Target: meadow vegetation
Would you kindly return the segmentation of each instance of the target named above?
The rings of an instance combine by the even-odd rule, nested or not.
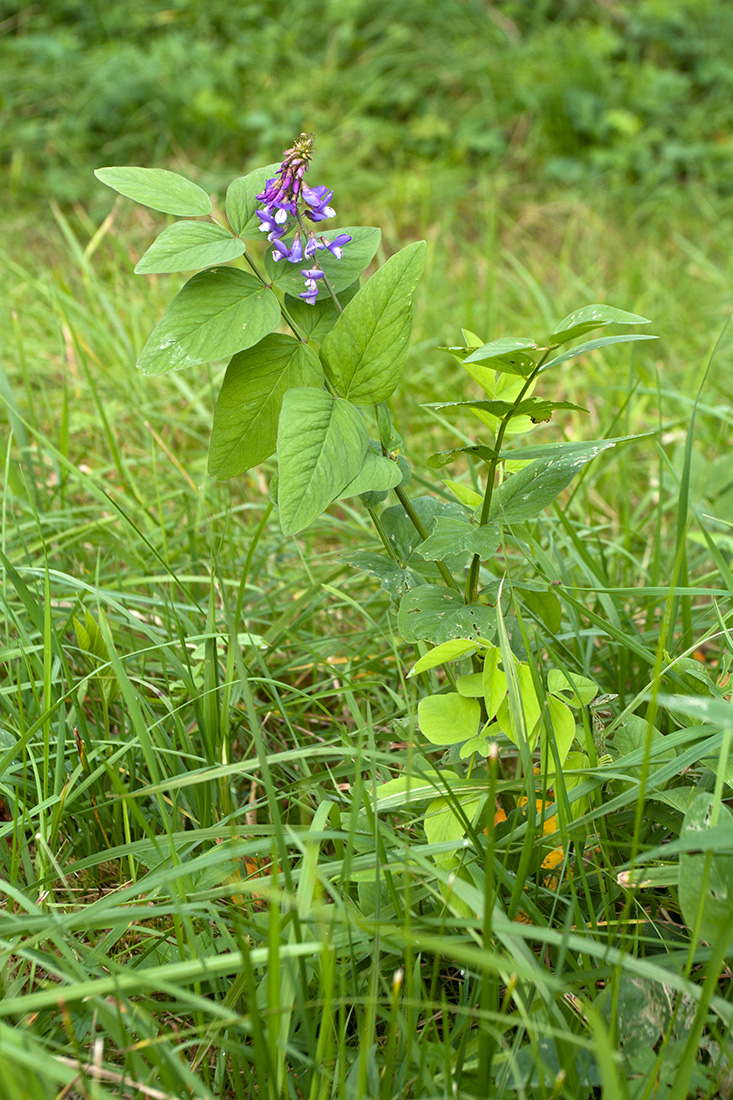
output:
[[[0,251],[0,394],[4,409],[0,719],[0,1097],[20,1098],[308,1098],[725,1098],[733,1095],[733,820],[733,710],[730,701],[733,494],[730,211],[733,11],[712,0],[623,3],[311,3],[230,5],[174,0],[164,8],[132,0],[110,7],[55,0],[35,8],[0,2],[0,155],[7,198]],[[412,495],[434,492],[441,475],[425,459],[474,431],[470,417],[420,407],[467,396],[464,368],[444,350],[470,329],[484,340],[548,331],[577,305],[603,301],[649,318],[656,342],[610,346],[569,362],[542,385],[546,396],[580,405],[533,429],[531,443],[637,437],[591,461],[553,506],[513,529],[481,575],[486,590],[504,582],[497,637],[545,685],[553,669],[598,691],[574,711],[578,738],[566,768],[544,787],[509,741],[467,766],[458,746],[429,740],[417,719],[420,701],[443,694],[472,661],[407,674],[431,646],[402,639],[392,596],[345,560],[377,539],[358,499],[342,500],[299,536],[284,537],[269,493],[274,461],[224,482],[207,474],[208,437],[225,362],[146,379],[133,364],[184,275],[134,276],[133,266],[170,219],[112,196],[91,174],[101,164],[174,168],[209,190],[222,217],[228,180],[278,157],[302,128],[316,131],[314,180],[333,184],[340,222],[382,228],[377,267],[412,240],[428,241],[407,370],[391,402],[413,468]],[[475,488],[483,470],[465,456],[443,475]]]

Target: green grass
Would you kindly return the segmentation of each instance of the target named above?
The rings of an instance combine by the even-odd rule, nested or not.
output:
[[[695,191],[630,213],[600,197],[535,192],[501,176],[489,182],[440,166],[420,179],[394,172],[352,220],[383,225],[387,252],[423,234],[431,244],[410,363],[394,405],[420,459],[438,446],[446,433],[418,404],[459,395],[460,372],[434,345],[455,342],[462,324],[487,337],[532,331],[585,301],[605,300],[651,318],[660,343],[633,353],[615,348],[565,368],[556,394],[590,408],[544,430],[546,438],[651,433],[587,467],[565,498],[490,565],[484,579],[552,581],[564,608],[558,632],[506,608],[507,641],[540,671],[554,665],[594,678],[610,700],[584,713],[581,736],[594,765],[555,789],[557,828],[541,842],[541,821],[513,809],[534,781],[518,778],[508,744],[497,769],[477,765],[472,781],[489,797],[463,827],[460,867],[451,869],[452,841],[428,843],[424,823],[432,799],[445,793],[462,816],[451,783],[382,803],[379,785],[441,755],[416,730],[416,702],[440,677],[405,678],[417,654],[400,640],[388,599],[340,560],[372,537],[365,512],[340,505],[300,540],[282,538],[265,490],[270,467],[220,485],[205,475],[206,446],[221,369],[144,380],[133,368],[135,357],[178,281],[134,278],[131,267],[153,234],[153,220],[118,209],[104,230],[80,209],[37,236],[4,256],[0,386],[8,420],[2,519],[3,676],[0,685],[0,875],[8,906],[0,919],[0,1095],[9,1097],[335,1097],[680,1098],[731,1096],[733,992],[722,943],[698,944],[680,914],[676,872],[684,793],[698,785],[729,801],[731,775],[717,759],[731,725],[676,715],[668,695],[719,703],[731,658],[731,489],[719,461],[730,442],[731,341],[724,333],[700,393],[706,363],[725,323],[733,268],[719,234],[726,201]],[[665,736],[664,744],[628,740],[631,715],[649,718]],[[617,877],[640,861],[653,885],[627,889]],[[550,875],[540,861],[560,845],[564,858]],[[492,786],[510,820],[494,823]]]

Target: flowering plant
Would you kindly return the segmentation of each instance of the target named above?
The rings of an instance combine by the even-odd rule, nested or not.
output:
[[[512,653],[502,614],[500,583],[484,564],[557,498],[587,461],[623,441],[619,439],[512,447],[506,445],[572,404],[535,395],[540,378],[578,355],[620,342],[651,339],[636,332],[582,340],[591,331],[609,325],[646,325],[646,319],[605,305],[586,305],[535,338],[485,339],[463,329],[461,343],[448,349],[484,394],[435,406],[444,411],[469,409],[480,425],[477,439],[431,457],[433,471],[467,457],[478,472],[474,488],[456,480],[441,480],[434,495],[408,496],[411,473],[403,441],[386,403],[398,384],[408,357],[414,293],[424,267],[426,243],[414,242],[392,256],[361,286],[360,279],[378,250],[380,231],[371,227],[346,227],[322,234],[321,223],[335,217],[330,189],[305,183],[313,148],[312,136],[302,133],[281,161],[233,181],[226,194],[227,225],[214,219],[210,197],[194,183],[168,171],[130,167],[98,169],[97,178],[122,194],[163,212],[206,220],[178,221],[164,230],[135,267],[141,273],[202,270],[187,281],[149,337],[137,363],[150,376],[214,360],[229,360],[214,414],[208,466],[212,475],[228,479],[277,454],[276,498],[283,533],[297,535],[341,498],[361,498],[382,546],[350,554],[350,565],[376,578],[398,606],[398,627],[405,641],[435,646],[413,669],[420,673],[442,664],[451,690],[430,696],[420,704],[420,728],[432,743],[462,745],[459,757],[487,756],[500,734],[517,745],[526,775],[537,745],[546,778],[561,769],[577,737],[572,708],[586,706],[598,691],[588,679],[550,674],[545,685]],[[555,590],[542,581],[511,586],[516,607],[555,634],[563,613]],[[265,234],[268,246],[261,264],[250,255],[250,242]],[[455,677],[452,662],[470,659],[474,672]],[[241,256],[250,269],[220,266]],[[382,508],[391,490],[397,503]]]

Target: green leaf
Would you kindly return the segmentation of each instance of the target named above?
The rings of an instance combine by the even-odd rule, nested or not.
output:
[[[646,750],[648,735],[648,722],[639,716],[631,714],[624,717],[622,726],[613,732],[613,746],[620,757],[624,757],[635,751],[639,755]],[[652,726],[647,777],[647,795],[655,785],[654,774],[666,762],[673,760],[676,754],[674,748],[659,750],[663,746],[665,739],[657,728]],[[638,765],[625,765],[625,772],[631,779],[640,780],[642,775],[643,767],[641,759]],[[627,789],[634,784],[624,781],[617,781],[623,789]]]
[[[460,658],[474,652],[476,648],[476,641],[464,639],[453,639],[434,648],[418,660],[408,675],[409,678],[419,673]]]
[[[530,748],[534,745],[537,735],[536,729],[541,713],[541,708],[535,689],[531,671],[527,664],[519,664],[516,669],[516,675],[526,735]],[[519,745],[519,728],[512,711],[510,700],[508,696],[501,703],[496,714],[496,720],[500,728],[515,744]]]
[[[438,844],[453,843],[457,846],[462,842],[466,834],[466,825],[448,798],[442,796],[430,803],[426,810],[424,821],[425,834],[429,844]],[[483,799],[468,799],[464,796],[459,798],[461,808],[468,822],[472,822],[474,816]],[[434,857],[439,866],[452,866],[455,854],[448,852],[438,854]]]
[[[482,494],[477,492],[465,484],[446,479],[444,482],[445,486],[451,490],[462,504],[471,509],[475,509],[481,505],[483,499]]]
[[[431,535],[416,547],[416,552],[426,560],[437,561],[462,553],[479,554],[482,560],[487,560],[495,554],[501,541],[501,532],[498,524],[491,524],[480,527],[474,525],[467,519],[459,519],[451,517],[438,517]]]
[[[381,239],[381,231],[374,227],[344,227],[336,229],[329,229],[327,233],[322,234],[315,230],[317,236],[325,235],[328,240],[333,240],[338,234],[347,233],[352,237],[352,241],[344,247],[342,258],[337,260],[326,248],[317,253],[319,263],[337,294],[349,287],[362,275],[375,255]],[[304,289],[304,281],[301,271],[305,264],[293,265],[286,260],[274,261],[271,248],[265,255],[265,269],[268,277],[290,295],[297,297]],[[323,287],[320,292],[324,298],[329,292]]]
[[[227,219],[235,235],[251,238],[262,236],[260,229],[262,222],[255,215],[255,211],[262,206],[255,197],[264,190],[267,180],[274,177],[280,166],[279,162],[254,170],[246,175],[233,180],[227,189],[225,207]]]
[[[398,617],[398,629],[404,640],[411,643],[420,640],[429,641],[436,645],[453,638],[472,638],[485,637],[492,634],[495,626],[495,613],[487,607],[475,605],[465,605],[459,593],[438,585],[423,585],[405,594],[401,601]]]
[[[387,399],[397,385],[406,361],[412,324],[412,295],[423,272],[426,248],[425,242],[415,242],[390,258],[359,291],[343,311],[336,324],[323,341],[321,357],[326,374],[339,392],[358,405],[376,404]]]
[[[181,272],[225,263],[242,255],[245,250],[244,244],[221,226],[205,222],[187,222],[176,222],[160,234],[133,269],[139,274]]]
[[[583,335],[595,329],[610,323],[623,324],[646,324],[650,323],[648,319],[610,306],[599,304],[594,304],[582,308],[571,313],[561,321],[548,339],[548,343],[558,346]]]
[[[334,326],[340,315],[339,310],[328,292],[324,290],[314,304],[309,304],[298,297],[294,297],[288,294],[285,295],[285,309],[303,335],[311,340],[321,343]],[[357,280],[348,287],[338,292],[339,301],[342,308],[351,301],[359,289],[359,281]]]
[[[380,517],[383,528],[398,558],[407,564],[422,540],[401,505],[395,505],[384,510]],[[431,496],[413,498],[411,503],[418,517],[427,531],[431,533],[435,527],[437,518],[443,516],[465,520],[465,510],[453,501],[443,501]],[[423,564],[421,560],[416,566],[421,568]],[[461,561],[458,557],[457,564]]]
[[[483,698],[483,677],[481,673],[470,673],[458,677],[456,681],[456,687],[460,695],[469,698]]]
[[[410,590],[424,584],[424,580],[422,576],[413,570],[399,567],[391,558],[383,554],[376,554],[370,551],[356,551],[343,557],[342,560],[351,567],[374,577],[396,604]]]
[[[161,212],[179,216],[202,216],[210,214],[212,208],[209,196],[197,185],[176,173],[166,170],[127,166],[123,167],[106,167],[95,170],[95,176],[103,183],[124,196],[130,198],[143,205]]]
[[[554,740],[561,768],[567,757],[575,737],[575,721],[572,713],[566,704],[554,696],[548,696],[546,703],[549,719],[546,716],[541,735],[541,766],[543,773],[545,769],[556,768],[556,758],[549,741],[550,737]],[[551,732],[545,730],[545,726],[549,727],[551,722]]]
[[[541,350],[534,340],[509,338],[505,337],[487,343],[476,349],[469,349],[469,354],[462,360],[466,370],[473,376],[472,364],[490,365],[491,369],[495,371],[525,377],[536,367],[536,360],[533,356],[522,353]],[[481,378],[475,378],[481,384]]]
[[[729,944],[733,934],[733,856],[714,852],[679,853],[679,899],[683,917],[691,929],[698,927],[699,937],[711,943],[727,933]],[[714,797],[706,792],[698,792],[685,817],[680,834],[681,838],[704,834],[714,827]],[[721,825],[733,823],[733,813],[723,802],[718,805],[718,821]]]
[[[461,407],[466,407],[482,411],[500,419],[513,418],[527,414],[534,423],[549,421],[555,409],[566,409],[586,412],[587,410],[571,402],[565,401],[551,401],[535,397],[531,397],[524,400],[517,405],[513,402],[500,400],[485,400],[438,403],[430,403],[422,407],[442,409]]]
[[[571,674],[561,669],[553,669],[548,672],[547,679],[548,692],[563,700],[570,706],[580,707],[589,705],[598,694],[600,688],[591,680],[575,673]]]
[[[280,320],[280,308],[276,296],[252,275],[230,268],[214,268],[195,275],[183,286],[151,334],[136,364],[147,375],[158,375],[199,363],[227,358],[257,343],[276,328]]]
[[[338,500],[371,492],[377,492],[391,489],[399,485],[402,479],[402,473],[397,463],[377,454],[370,447],[365,454],[362,469],[354,479],[338,495]]]
[[[656,336],[640,334],[628,334],[599,338],[588,343],[576,346],[550,360],[542,366],[540,374],[575,357],[586,354],[599,348],[627,342],[657,340]]]
[[[556,594],[552,589],[533,585],[512,584],[512,592],[519,597],[524,606],[543,623],[552,634],[556,634],[560,629],[562,618],[562,607]]]
[[[360,472],[369,443],[366,427],[358,410],[346,400],[338,400],[324,390],[304,388],[288,389],[283,398],[277,438],[279,478],[278,499],[281,525],[284,535],[295,534],[307,528]]]
[[[476,735],[481,715],[480,704],[474,699],[464,697],[454,692],[440,695],[431,695],[424,698],[418,703],[418,722],[421,731],[432,744],[441,745],[458,744]]]
[[[558,494],[569,485],[583,465],[616,444],[617,440],[603,440],[582,444],[574,444],[562,452],[548,448],[545,457],[537,459],[507,479],[494,493],[489,518],[509,524],[517,523],[533,518],[554,501]],[[506,453],[508,457],[524,458],[524,451]]]
[[[283,396],[287,390],[296,387],[321,386],[323,377],[320,362],[311,348],[289,335],[270,334],[254,346],[234,356],[228,366],[216,406],[208,462],[209,473],[218,478],[229,478],[257,465],[275,451],[278,423]]]
[[[505,673],[499,666],[501,662],[501,652],[499,648],[491,646],[486,655],[482,672],[482,683],[485,702],[487,722],[492,720],[496,715],[507,693],[507,678]]]

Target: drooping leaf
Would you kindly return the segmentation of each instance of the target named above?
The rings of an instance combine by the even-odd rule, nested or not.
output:
[[[325,372],[337,391],[358,405],[377,404],[390,396],[398,382],[406,361],[412,324],[412,295],[424,269],[426,242],[415,242],[390,258],[354,296],[322,343],[321,356]]]
[[[457,459],[462,454],[480,459],[487,462],[496,457],[496,452],[491,448],[481,444],[477,445],[468,445],[436,453],[430,456],[428,460],[428,466],[435,469],[439,469],[449,464]]]
[[[610,323],[623,324],[646,324],[650,323],[648,319],[613,307],[601,304],[595,304],[584,307],[573,312],[562,320],[548,339],[549,344],[557,346],[584,335],[589,332]]]
[[[357,551],[344,556],[342,560],[351,567],[375,578],[383,589],[388,593],[394,602],[398,603],[406,592],[424,583],[423,577],[413,570],[399,566],[385,554],[379,554],[368,551]]]
[[[453,639],[434,648],[418,660],[408,674],[409,678],[419,673],[460,658],[474,652],[476,647],[475,641],[464,639]]]
[[[545,457],[538,458],[506,480],[494,493],[491,504],[490,519],[499,520],[504,523],[518,523],[535,517],[554,500],[561,491],[568,486],[582,466],[606,450],[616,445],[617,440],[603,440],[590,443],[567,445],[565,450],[558,451],[550,446],[545,453]],[[527,453],[522,450],[515,453],[519,459]],[[508,451],[507,456],[515,454]]]
[[[264,237],[260,230],[261,220],[254,215],[257,209],[264,209],[255,197],[264,190],[267,180],[274,177],[280,166],[277,162],[253,171],[232,181],[227,190],[225,207],[227,219],[234,233],[244,237]]]
[[[438,561],[462,553],[479,554],[482,560],[487,560],[495,554],[501,542],[501,531],[498,524],[490,524],[479,527],[473,524],[467,519],[459,519],[452,517],[438,517],[431,535],[416,547],[416,552],[427,560]]]
[[[229,478],[257,465],[275,451],[278,422],[283,396],[287,390],[296,387],[318,386],[322,384],[322,370],[318,358],[309,346],[288,335],[270,334],[253,347],[235,355],[229,363],[216,406],[209,453],[208,470],[214,477]]]
[[[481,715],[480,704],[474,699],[464,697],[454,692],[440,695],[432,695],[422,698],[418,705],[418,722],[421,731],[432,744],[441,745],[456,744],[476,735]]]
[[[690,929],[698,928],[699,937],[713,944],[721,935],[727,935],[729,944],[733,938],[733,855],[712,850],[679,854],[679,900],[683,916]],[[700,791],[693,800],[683,822],[680,837],[702,836],[714,828],[714,797],[708,792]],[[718,829],[722,825],[733,826],[733,813],[723,802],[718,805]]]
[[[197,185],[176,173],[167,170],[128,166],[98,168],[94,174],[100,181],[120,194],[154,210],[178,216],[203,216],[211,213],[211,201],[208,195]]]
[[[321,389],[298,388],[288,390],[283,398],[277,438],[277,449],[279,474],[278,497],[281,527],[286,536],[306,529],[360,472],[369,442],[363,419],[356,408],[347,401],[335,399],[332,395]]]
[[[352,481],[337,494],[339,499],[347,498],[371,492],[378,492],[391,489],[399,485],[402,479],[402,473],[397,463],[381,455],[376,454],[371,447],[365,453],[362,469]]]
[[[241,256],[245,250],[244,244],[221,226],[205,222],[187,221],[174,223],[162,232],[148,249],[135,267],[135,273],[141,274],[182,272],[222,264]]]
[[[423,407],[442,409],[464,407],[487,413],[498,419],[513,418],[526,415],[535,423],[551,420],[553,410],[560,409],[582,411],[588,411],[572,402],[564,401],[551,401],[533,397],[529,397],[517,404],[507,400],[490,400],[464,401],[441,403],[431,403]]]
[[[477,605],[465,605],[459,593],[438,585],[423,585],[405,594],[401,601],[398,617],[398,629],[404,640],[410,642],[421,640],[429,641],[436,645],[453,638],[474,638],[491,636],[495,626],[495,613],[490,608]]]
[[[575,357],[586,354],[600,348],[628,342],[656,340],[655,336],[640,334],[623,334],[621,335],[599,338],[585,344],[576,346],[546,362],[542,367],[540,373],[560,365]]]
[[[227,358],[257,343],[276,328],[280,320],[280,308],[276,296],[252,275],[230,268],[213,268],[193,276],[179,292],[149,337],[136,364],[147,375],[158,375],[199,363]]]
[[[339,234],[346,233],[352,237],[352,241],[344,247],[341,259],[337,259],[326,248],[317,253],[318,261],[337,295],[359,279],[375,255],[381,239],[381,231],[374,227],[341,227],[320,233],[316,230],[317,237],[324,236],[331,242]],[[304,279],[301,272],[306,263],[292,264],[285,259],[274,261],[271,249],[265,255],[265,268],[268,278],[289,294],[296,297],[304,290]],[[329,292],[322,285],[320,295],[325,299]],[[291,239],[287,238],[286,243],[291,244]]]

